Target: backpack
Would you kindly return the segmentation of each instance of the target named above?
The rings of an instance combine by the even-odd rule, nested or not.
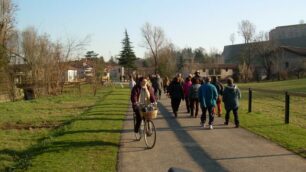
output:
[[[223,83],[218,82],[217,84],[219,88],[218,93],[219,95],[223,95],[224,87],[222,84]]]
[[[189,95],[190,93],[190,98],[194,99],[198,98],[199,87],[196,87],[196,85],[192,85],[190,89]]]

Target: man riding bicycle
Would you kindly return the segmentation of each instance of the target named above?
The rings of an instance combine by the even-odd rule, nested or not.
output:
[[[139,104],[148,105],[148,104],[156,102],[153,89],[147,84],[147,80],[148,81],[146,77],[140,77],[137,83],[133,88],[131,94],[131,99],[133,110],[136,115],[136,124],[134,127],[134,132],[137,133],[140,127],[141,121],[142,120],[141,117],[139,109],[140,107],[138,106]]]

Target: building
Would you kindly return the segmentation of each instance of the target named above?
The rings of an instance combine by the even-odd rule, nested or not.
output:
[[[215,76],[220,80],[225,80],[230,77],[232,77],[237,73],[238,65],[232,64],[216,64],[218,63],[212,64],[204,64],[196,63],[192,65],[192,69],[190,72],[190,63],[185,63],[183,69],[183,76],[186,77],[190,74],[194,74],[197,70],[198,71],[200,72],[200,76],[205,77],[210,77]]]
[[[238,66],[233,64],[214,64],[210,65],[207,65],[202,69],[201,76],[207,77],[208,76],[213,77],[211,76],[215,76],[220,80],[225,80],[230,77],[233,77],[238,68]]]
[[[269,39],[271,40],[275,40],[290,39],[295,38],[306,37],[306,24],[297,24],[299,25],[295,25],[281,26],[277,27],[269,32]]]
[[[114,65],[110,66],[109,72],[110,80],[115,81],[125,81],[123,80],[128,79],[126,75],[125,77],[125,74],[124,67],[123,67],[119,65]]]
[[[255,47],[259,45],[265,46],[265,44],[273,43],[274,58],[271,62],[271,69],[272,75],[280,75],[281,72],[285,75],[295,75],[297,71],[301,71],[306,70],[306,59],[303,53],[298,52],[303,52],[306,48],[306,24],[300,24],[296,25],[283,26],[277,27],[269,32],[269,40],[261,42],[255,42],[247,44],[241,44],[229,45],[225,46],[222,55],[225,64],[241,64],[241,60],[244,55],[249,48]],[[265,63],[256,49],[255,51],[251,51],[252,59],[252,66],[256,69],[257,75],[263,75],[258,78],[266,78],[265,74],[267,73],[266,68],[263,64]]]
[[[70,82],[74,82],[78,81],[78,69],[74,67],[68,67],[67,71],[66,72],[65,81]]]

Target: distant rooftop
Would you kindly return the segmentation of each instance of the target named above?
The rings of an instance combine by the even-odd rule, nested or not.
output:
[[[284,39],[300,37],[306,36],[306,24],[299,24],[295,25],[291,25],[283,26],[279,26],[274,29],[272,29],[269,33],[269,39],[279,40],[280,39]]]
[[[288,25],[282,26],[278,26],[274,29],[280,28],[293,27],[306,27],[306,22],[305,24],[303,23],[301,24]]]

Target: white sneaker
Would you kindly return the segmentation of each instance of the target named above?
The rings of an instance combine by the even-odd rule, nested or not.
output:
[[[213,130],[211,129],[213,129],[213,125],[209,125],[209,129]]]
[[[204,128],[205,128],[205,123],[200,122],[201,127]]]

